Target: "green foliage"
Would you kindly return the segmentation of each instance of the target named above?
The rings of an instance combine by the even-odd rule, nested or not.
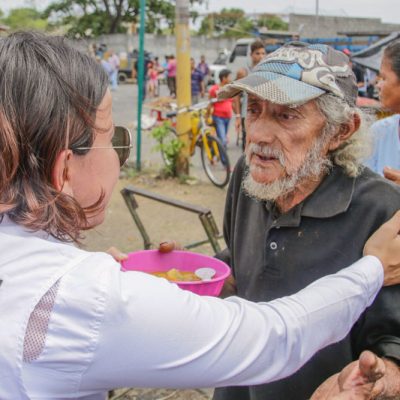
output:
[[[253,29],[253,22],[245,16],[245,12],[241,9],[235,8],[224,8],[220,11],[222,12],[209,14],[202,22],[199,31],[200,35],[231,37],[242,37],[250,34]]]
[[[257,26],[260,27],[266,27],[271,30],[278,30],[287,31],[288,29],[288,24],[279,17],[280,16],[268,14],[263,14],[257,21]]]
[[[161,125],[156,127],[151,131],[151,135],[159,144],[153,148],[157,151],[161,151],[166,162],[164,169],[167,176],[177,177],[177,167],[178,157],[181,150],[184,145],[183,142],[178,139],[171,130],[171,124],[167,121]]]
[[[9,13],[7,17],[1,18],[0,22],[5,25],[9,26],[11,30],[28,29],[39,30],[43,31],[48,29],[49,25],[46,19],[42,18],[41,13],[34,8],[28,7],[18,8],[12,9]]]
[[[139,22],[140,4],[140,0],[54,0],[47,8],[44,12],[44,16],[51,19],[55,25],[59,25],[68,26],[68,34],[72,36],[98,36],[102,34],[125,33],[129,24],[136,24]],[[175,0],[147,0],[146,5],[146,33],[161,33],[162,27],[166,24],[172,32],[175,24]],[[192,0],[191,3],[197,3],[201,4],[203,0]]]
[[[201,35],[227,37],[243,37],[252,35],[255,28],[265,27],[271,30],[288,30],[288,24],[285,22],[278,16],[271,14],[263,14],[256,20],[249,19],[245,15],[245,11],[237,8],[224,8],[218,13],[212,13],[203,19],[198,33]]]

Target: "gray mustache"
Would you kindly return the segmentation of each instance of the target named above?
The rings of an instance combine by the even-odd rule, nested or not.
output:
[[[284,168],[285,164],[285,160],[283,152],[280,150],[271,148],[271,147],[265,145],[261,145],[253,143],[251,143],[247,146],[246,151],[246,157],[248,164],[252,155],[255,154],[261,155],[267,157],[275,158],[279,160],[280,163]]]

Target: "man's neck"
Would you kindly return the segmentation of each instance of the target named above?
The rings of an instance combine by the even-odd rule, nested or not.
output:
[[[322,175],[314,179],[310,179],[305,182],[301,182],[296,188],[295,190],[277,199],[276,199],[275,203],[281,213],[283,214],[287,212],[300,203],[315,191],[322,181],[326,175],[322,174]]]

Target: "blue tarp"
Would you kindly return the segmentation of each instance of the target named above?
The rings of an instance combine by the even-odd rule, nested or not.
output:
[[[352,57],[352,61],[355,63],[373,70],[376,72],[379,72],[381,61],[383,55],[383,51],[389,43],[399,38],[400,38],[400,32],[395,32],[390,35],[375,43],[367,48],[356,53],[353,53]]]

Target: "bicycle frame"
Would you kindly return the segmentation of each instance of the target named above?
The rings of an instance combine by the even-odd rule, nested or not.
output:
[[[210,102],[202,102],[187,108],[183,108],[179,111],[169,113],[166,119],[161,118],[160,114],[158,114],[159,120],[163,121],[167,119],[171,120],[180,112],[190,112],[191,124],[191,132],[189,152],[192,157],[194,155],[196,146],[203,146],[210,161],[215,157],[220,158],[220,154],[218,146],[214,141],[212,145],[212,149],[210,149],[209,141],[207,139],[207,135],[215,135],[214,129],[207,124],[205,119],[206,109]],[[172,124],[175,128],[176,122]],[[216,101],[211,100],[211,104]]]
[[[229,157],[223,144],[218,138],[214,127],[208,125],[206,119],[208,104],[216,102],[212,100],[209,102],[204,102],[188,107],[184,107],[176,111],[167,114],[167,119],[175,118],[179,113],[189,112],[191,126],[189,131],[183,134],[188,135],[189,143],[189,153],[191,157],[195,154],[196,145],[200,147],[202,165],[205,173],[212,183],[218,187],[223,187],[229,182],[230,172],[230,168]],[[173,126],[170,130],[170,139],[180,137]],[[162,156],[167,166],[168,166],[164,153]]]

